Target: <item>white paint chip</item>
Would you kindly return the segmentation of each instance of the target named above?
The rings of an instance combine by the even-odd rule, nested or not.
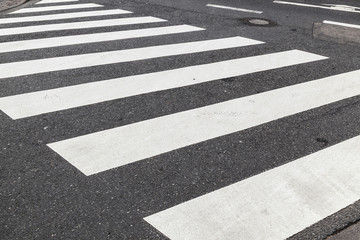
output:
[[[201,240],[213,240],[217,239],[226,240],[273,240],[286,239],[328,216],[357,201],[360,197],[360,163],[359,159],[360,153],[360,136],[354,138],[260,174],[178,205],[147,217],[144,219],[172,240],[196,239]]]
[[[48,144],[48,146],[85,174],[90,175],[148,158],[174,150],[253,127],[288,116],[358,95],[360,94],[360,70],[278,89],[190,110],[147,120],[124,126],[53,143]]]
[[[92,104],[147,93],[192,85],[220,79],[226,78],[293,65],[325,59],[326,58],[318,55],[296,50],[269,54],[225,61],[171,70],[140,75],[95,82],[36,92],[0,98],[0,109],[14,119],[22,118]]]

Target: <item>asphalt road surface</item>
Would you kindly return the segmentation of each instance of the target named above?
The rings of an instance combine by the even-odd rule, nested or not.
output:
[[[358,1],[328,1],[206,0],[44,0],[28,2],[24,8],[2,14],[0,18],[0,113],[1,239],[200,239],[324,239],[360,220],[360,46],[312,38],[313,22],[333,21],[337,25],[360,29],[360,6]]]

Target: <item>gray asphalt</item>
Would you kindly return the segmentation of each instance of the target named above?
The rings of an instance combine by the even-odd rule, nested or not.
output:
[[[186,24],[206,28],[207,31],[173,35],[88,44],[22,52],[0,54],[1,63],[131,48],[234,36],[246,37],[266,42],[266,44],[233,49],[175,56],[117,64],[9,78],[0,81],[0,97],[119,77],[208,63],[245,56],[251,56],[293,49],[297,49],[328,56],[328,60],[315,62],[185,87],[126,98],[13,121],[4,113],[0,111],[0,158],[1,194],[0,233],[2,239],[167,239],[142,219],[147,216],[281,165],[333,145],[360,134],[360,96],[351,98],[239,132],[197,144],[87,177],[45,145],[49,143],[194,108],[350,71],[360,69],[360,47],[339,44],[312,38],[312,24],[317,21],[330,20],[349,23],[360,24],[359,16],[351,13],[273,4],[271,0],[231,0],[227,1],[179,0],[124,0],[120,1],[90,0],[79,1],[104,4],[106,9],[120,8],[134,12],[134,16],[154,16],[169,20],[167,25]],[[360,219],[360,200],[350,206],[295,235],[290,239],[323,239]],[[208,3],[218,4],[264,11],[261,17],[277,22],[277,27],[255,27],[244,25],[238,18],[260,17],[255,14],[213,9],[204,6]],[[133,25],[98,29],[40,33],[0,37],[0,42],[56,36],[141,28]],[[34,25],[34,23],[0,24],[0,28]],[[50,20],[46,23],[68,22],[68,20]],[[105,19],[112,17],[91,17],[86,20]],[[360,5],[355,1],[340,1],[342,3]],[[146,24],[147,27],[165,24]]]

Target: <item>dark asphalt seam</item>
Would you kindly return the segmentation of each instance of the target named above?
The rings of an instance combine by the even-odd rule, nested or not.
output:
[[[334,115],[345,110],[345,109],[356,105],[360,103],[360,100],[357,101],[353,102],[352,102],[348,104],[341,106],[330,109],[329,110],[325,112],[320,115],[313,116],[303,120],[299,121],[298,124],[300,124],[311,121],[315,119],[323,117],[329,115]],[[359,96],[355,96],[351,98],[356,98]],[[343,99],[346,100],[350,100],[348,99]],[[339,100],[338,102],[340,102]]]
[[[342,228],[341,228],[337,230],[331,234],[330,234],[325,238],[328,238],[336,235],[342,232],[348,228],[349,228],[354,225],[355,225],[360,222],[360,219],[358,219],[354,221],[351,221]]]

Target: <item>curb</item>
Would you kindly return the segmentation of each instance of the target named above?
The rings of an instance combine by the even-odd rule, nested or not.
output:
[[[321,23],[314,23],[313,28],[313,37],[316,38],[327,41],[336,42],[336,43],[354,45],[360,46],[360,25],[354,25],[350,24],[333,22],[329,21],[325,21]]]
[[[11,9],[19,6],[23,4],[29,0],[0,0],[0,13],[4,12]]]

